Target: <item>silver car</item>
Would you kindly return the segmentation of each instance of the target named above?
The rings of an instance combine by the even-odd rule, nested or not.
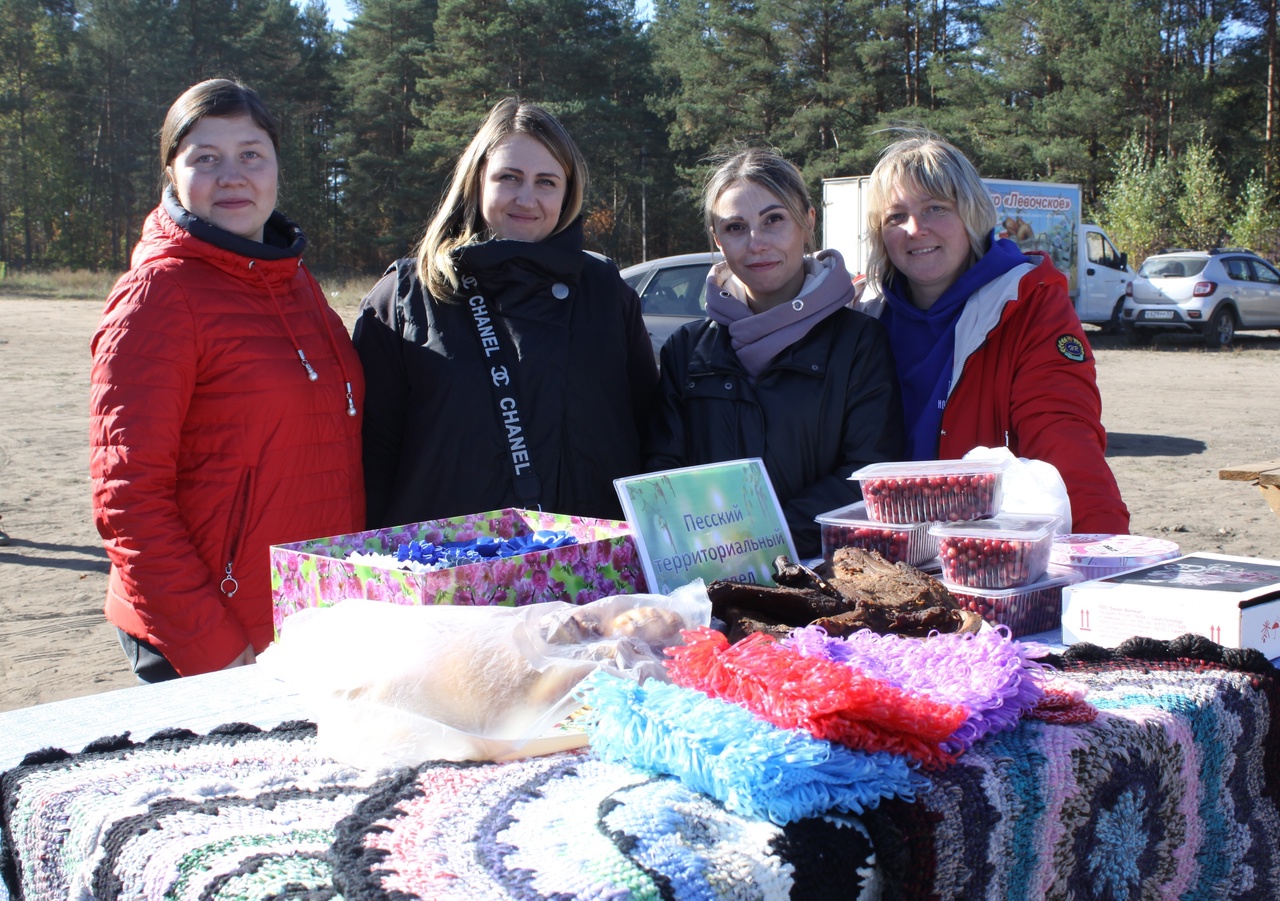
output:
[[[1148,257],[1128,287],[1122,314],[1123,327],[1133,344],[1145,343],[1162,330],[1200,333],[1210,347],[1225,347],[1231,344],[1237,330],[1280,328],[1280,271],[1252,252],[1220,249],[1207,252],[1193,251],[1172,251]]]
[[[621,270],[622,279],[640,295],[644,319],[656,357],[668,337],[681,326],[690,321],[700,321],[706,317],[706,278],[712,264],[723,259],[722,254],[703,252],[653,259]]]

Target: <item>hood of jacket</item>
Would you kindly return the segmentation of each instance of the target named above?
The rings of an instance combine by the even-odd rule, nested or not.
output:
[[[460,273],[477,275],[484,279],[487,291],[498,293],[509,286],[545,284],[549,282],[563,282],[570,287],[576,287],[580,281],[585,260],[583,223],[581,216],[562,231],[538,242],[497,239],[464,245],[454,251],[454,257]]]
[[[299,226],[277,211],[273,212],[264,229],[264,242],[256,242],[230,233],[207,222],[181,206],[169,188],[160,205],[150,213],[144,224],[142,235],[132,255],[131,268],[137,268],[156,259],[198,259],[244,278],[251,269],[257,277],[275,285],[285,284],[293,278],[301,264],[307,240]]]
[[[798,295],[788,303],[779,304],[761,313],[752,313],[746,301],[747,291],[724,262],[715,264],[707,275],[707,316],[729,330],[733,348],[751,377],[756,378],[781,351],[799,341],[817,324],[854,299],[854,289],[841,255],[836,250],[826,250],[804,258],[804,280]]]

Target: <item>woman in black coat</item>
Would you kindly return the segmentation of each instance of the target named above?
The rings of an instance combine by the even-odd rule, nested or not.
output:
[[[860,500],[859,484],[848,480],[850,473],[868,463],[898,459],[903,443],[901,408],[893,363],[884,331],[876,321],[847,307],[855,291],[840,254],[832,249],[813,254],[815,212],[796,167],[769,151],[753,147],[729,158],[711,175],[704,192],[704,213],[710,238],[726,258],[707,275],[707,321],[687,324],[669,338],[661,353],[661,381],[647,445],[647,467],[652,470],[751,457],[762,457],[800,555],[807,558],[821,554],[820,533],[813,517]]]
[[[584,252],[580,212],[588,174],[579,150],[557,120],[541,108],[509,97],[496,105],[459,160],[448,191],[413,259],[398,261],[364,300],[353,338],[364,365],[368,387],[364,429],[365,474],[370,528],[444,518],[514,506],[592,517],[617,518],[622,514],[612,480],[642,471],[641,433],[657,374],[638,299],[611,264]]]

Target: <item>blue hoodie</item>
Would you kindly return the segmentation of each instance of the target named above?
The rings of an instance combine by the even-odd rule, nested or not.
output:
[[[906,280],[899,272],[885,287],[886,306],[879,319],[888,331],[900,382],[907,435],[906,455],[909,460],[936,460],[942,415],[951,386],[950,381],[954,363],[955,326],[968,300],[979,288],[1029,260],[1014,241],[1001,239],[993,241],[990,249],[955,281],[927,311],[919,310],[907,300],[908,288]]]

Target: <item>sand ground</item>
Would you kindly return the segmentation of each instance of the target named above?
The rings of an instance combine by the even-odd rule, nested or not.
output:
[[[0,528],[12,537],[0,550],[0,711],[135,685],[111,628],[101,614],[108,564],[91,520],[87,460],[89,342],[99,318],[100,302],[0,299]],[[1280,425],[1273,405],[1280,394],[1280,334],[1272,332],[1241,336],[1234,351],[1204,351],[1190,338],[1161,338],[1153,348],[1129,349],[1120,340],[1093,333],[1111,448],[1108,455],[1130,509],[1134,533],[1173,538],[1187,551],[1212,551],[1280,559],[1280,518],[1270,512],[1258,490],[1246,483],[1219,481],[1218,469],[1243,463],[1280,458]],[[341,310],[349,323],[355,310]]]

